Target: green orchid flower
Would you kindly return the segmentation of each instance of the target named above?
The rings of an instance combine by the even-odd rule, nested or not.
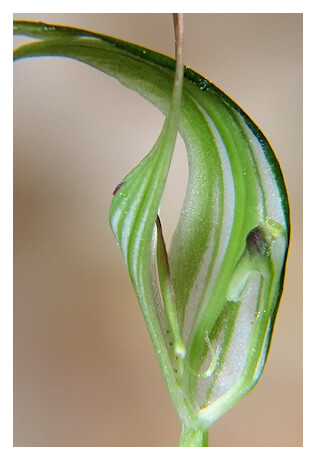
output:
[[[14,50],[14,59],[44,56],[59,56],[75,59],[107,73],[154,104],[166,117],[160,136],[147,156],[116,186],[110,210],[110,223],[128,268],[170,396],[182,423],[180,446],[207,446],[208,428],[222,415],[239,401],[258,381],[266,361],[283,285],[289,237],[289,210],[286,190],[279,164],[265,136],[244,111],[216,86],[190,68],[183,66],[182,37],[183,33],[181,20],[177,23],[178,51],[176,60],[137,45],[85,30],[33,22],[14,21],[14,33],[38,39]],[[181,214],[168,252],[165,244],[159,210],[173,153],[177,132],[182,136],[187,150],[189,169],[187,191]]]

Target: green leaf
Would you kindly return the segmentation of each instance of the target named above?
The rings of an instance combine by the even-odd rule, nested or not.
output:
[[[204,444],[207,428],[251,389],[259,378],[266,360],[283,285],[289,234],[289,211],[286,190],[278,162],[266,138],[241,108],[219,89],[190,68],[185,68],[180,110],[181,87],[174,84],[175,60],[139,46],[106,36],[71,28],[17,21],[14,26],[15,33],[40,39],[15,50],[14,59],[41,56],[61,56],[76,59],[111,75],[158,107],[167,116],[160,136],[152,150],[122,182],[115,192],[110,212],[111,225],[127,264],[171,397],[183,424],[181,445]],[[157,216],[171,160],[177,128],[183,138],[187,149],[189,164],[189,180],[184,204],[168,255],[164,244],[162,228]]]

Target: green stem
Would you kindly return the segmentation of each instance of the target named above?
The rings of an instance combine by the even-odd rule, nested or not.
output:
[[[206,429],[189,427],[185,425],[182,425],[182,429],[180,439],[179,447],[208,447],[208,430]]]

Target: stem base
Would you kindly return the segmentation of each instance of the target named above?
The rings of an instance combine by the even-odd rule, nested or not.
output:
[[[179,447],[208,447],[208,431],[207,429],[195,428],[189,427],[185,425],[182,425],[182,429],[180,439]]]

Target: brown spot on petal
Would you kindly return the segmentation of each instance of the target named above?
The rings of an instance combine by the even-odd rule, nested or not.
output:
[[[252,230],[248,233],[246,241],[247,249],[248,249],[250,253],[260,255],[267,255],[269,251],[269,246],[264,234],[264,231],[258,226]]]
[[[115,188],[113,192],[113,195],[115,195],[119,189],[120,189],[123,184],[125,184],[125,181],[123,181],[119,183]]]

